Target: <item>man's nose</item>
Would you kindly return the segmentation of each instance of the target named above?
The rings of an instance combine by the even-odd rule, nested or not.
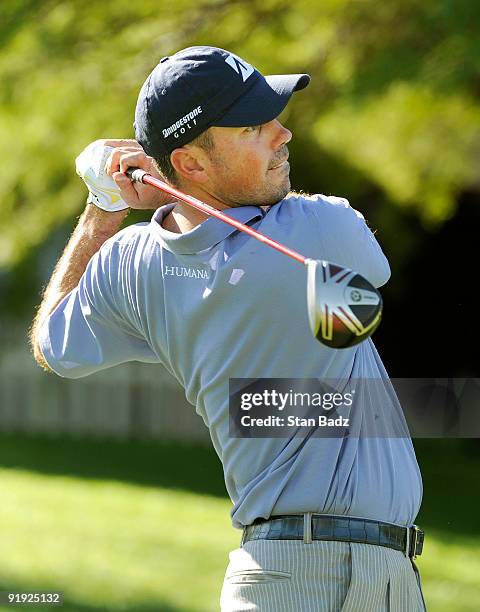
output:
[[[292,132],[281,124],[277,119],[274,119],[273,122],[275,126],[276,133],[275,134],[275,150],[291,141],[292,137]]]

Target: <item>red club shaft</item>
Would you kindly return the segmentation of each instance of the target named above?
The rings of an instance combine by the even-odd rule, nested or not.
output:
[[[229,216],[192,196],[188,195],[166,183],[142,171],[132,168],[127,171],[128,175],[132,180],[145,183],[157,188],[175,197],[200,211],[217,218],[224,222],[249,235],[263,243],[268,245],[282,253],[304,264],[307,258],[295,251],[260,233],[246,225],[229,217]]]

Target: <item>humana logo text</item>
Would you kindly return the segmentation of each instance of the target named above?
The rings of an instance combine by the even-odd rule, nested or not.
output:
[[[164,275],[169,276],[184,277],[202,279],[208,279],[208,274],[207,270],[203,269],[193,268],[189,267],[169,266],[164,266]]]

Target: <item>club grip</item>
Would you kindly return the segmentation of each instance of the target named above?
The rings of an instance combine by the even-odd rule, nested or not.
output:
[[[136,182],[143,183],[143,177],[148,173],[138,168],[136,168],[132,167],[127,169],[126,174],[133,182]]]

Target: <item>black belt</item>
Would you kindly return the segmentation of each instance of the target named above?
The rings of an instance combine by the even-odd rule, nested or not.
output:
[[[324,540],[362,543],[387,547],[401,551],[412,560],[422,553],[424,538],[424,532],[415,525],[409,528],[368,519],[353,518],[334,515],[323,515],[311,513],[307,514],[274,516],[267,520],[263,519],[257,519],[250,525],[244,527],[241,545],[247,541],[263,539],[272,540],[302,540],[306,543],[316,540]]]

